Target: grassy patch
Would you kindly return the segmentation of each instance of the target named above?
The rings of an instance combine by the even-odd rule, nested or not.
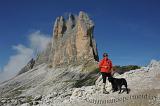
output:
[[[122,74],[126,72],[131,70],[140,69],[142,67],[135,65],[129,65],[125,66],[113,66],[113,69],[120,74]]]
[[[18,96],[23,93],[21,92],[26,89],[30,88],[30,86],[26,87],[22,86],[20,87],[19,87],[13,90],[8,92],[5,96],[5,97],[10,98]]]
[[[53,65],[52,64],[48,64],[48,68],[53,68]]]
[[[95,84],[95,80],[96,81],[99,74],[97,73],[99,73],[99,69],[97,67],[93,66],[94,67],[88,67],[84,70],[88,71],[89,71],[88,74],[89,75],[84,78],[76,81],[76,84],[75,82],[74,87],[79,87],[86,86],[90,86]],[[87,70],[87,69],[88,69],[89,70]]]
[[[33,98],[34,97],[30,96],[25,97],[27,98],[27,103],[31,103],[29,104],[32,105]]]

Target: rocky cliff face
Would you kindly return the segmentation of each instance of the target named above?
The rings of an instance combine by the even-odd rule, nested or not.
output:
[[[67,64],[78,64],[82,62],[82,63],[86,61],[94,61],[94,60],[98,61],[98,54],[96,48],[96,44],[93,35],[94,25],[86,13],[80,11],[79,16],[77,16],[70,14],[68,20],[66,20],[62,17],[58,17],[56,20],[54,27],[53,35],[54,35],[52,42],[52,50],[53,56],[51,57],[53,66],[54,65]]]
[[[94,28],[94,24],[93,22],[86,13],[81,11],[78,15],[69,14],[67,19],[66,20],[63,16],[57,17],[53,28],[53,33],[51,41],[43,52],[38,54],[35,60],[33,67],[36,67],[44,63],[48,64],[51,67],[68,67],[68,65],[76,66],[90,64],[97,64],[95,63],[99,60],[98,53],[96,45],[96,42],[93,35]],[[17,74],[21,74],[30,70],[31,68],[27,65]],[[33,64],[29,62],[28,64]]]
[[[40,65],[44,63],[49,64],[50,60],[49,62],[50,58],[51,52],[51,42],[48,43],[50,44],[48,44],[46,49],[43,51],[41,52],[43,53],[39,53],[36,58],[35,60],[35,64],[34,67],[38,67],[36,66]]]
[[[78,65],[89,62],[93,62],[98,61],[98,54],[96,46],[96,43],[93,34],[94,29],[94,25],[92,21],[86,13],[82,12],[80,12],[78,16],[76,15],[69,14],[68,19],[64,19],[64,17],[57,17],[57,18],[54,25],[53,33],[53,37],[50,45],[47,50],[39,56],[36,61],[36,64],[40,64],[41,63],[46,62],[46,61],[54,66],[71,65]]]
[[[19,71],[18,75],[19,75],[28,71],[29,70],[31,70],[35,64],[35,60],[32,58],[25,67],[20,70],[22,71]]]

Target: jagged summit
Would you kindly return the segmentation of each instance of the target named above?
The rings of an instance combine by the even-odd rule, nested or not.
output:
[[[94,27],[94,23],[92,21],[89,17],[88,14],[82,11],[80,11],[78,16],[74,14],[69,13],[67,18],[66,19],[62,16],[57,17],[54,25],[53,34],[54,37],[57,37],[57,35],[64,35],[64,33],[69,32],[74,28],[76,28],[76,25],[79,24],[78,21],[82,22],[80,23],[83,24],[81,23],[86,24],[81,26],[85,29],[82,30],[86,30]],[[85,34],[87,33],[86,31]],[[58,36],[61,37],[63,36]]]
[[[79,65],[86,62],[93,62],[98,61],[98,51],[97,53],[96,43],[93,34],[94,28],[94,24],[87,14],[86,13],[81,11],[77,17],[77,15],[69,14],[67,19],[66,20],[63,16],[57,17],[54,25],[52,38],[51,42],[48,46],[48,49],[39,55],[35,62],[36,66],[43,63],[48,63],[54,65],[52,66],[67,65]]]
[[[99,60],[97,48],[93,33],[94,29],[94,24],[93,22],[85,12],[81,11],[80,11],[78,15],[75,15],[70,13],[66,19],[62,16],[57,17],[54,24],[53,28],[53,32],[51,40],[47,47],[43,52],[38,54],[35,60],[33,60],[34,62],[31,61],[27,64],[31,64],[33,68],[34,67],[38,67],[37,66],[42,64],[45,63],[53,67],[59,66],[62,67],[68,67],[68,65],[76,66],[85,64],[92,63],[94,64]],[[21,74],[30,70],[32,68],[28,66],[25,66],[20,72],[19,74]]]

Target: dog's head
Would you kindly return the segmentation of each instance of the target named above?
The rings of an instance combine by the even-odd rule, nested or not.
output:
[[[108,77],[108,81],[111,82],[113,82],[114,78],[111,76],[112,77]]]

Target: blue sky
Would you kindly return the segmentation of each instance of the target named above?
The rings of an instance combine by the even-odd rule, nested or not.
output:
[[[3,70],[3,67],[8,64],[8,62],[11,56],[16,54],[16,51],[12,49],[12,46],[22,44],[29,48],[30,43],[29,42],[28,37],[32,32],[39,31],[49,37],[52,35],[53,25],[55,20],[57,16],[66,15],[66,13],[72,13],[77,14],[81,11],[86,11],[95,23],[94,35],[97,42],[98,50],[100,59],[103,52],[108,52],[110,57],[112,60],[114,65],[126,65],[130,64],[143,65],[147,65],[151,59],[155,59],[159,60],[160,58],[159,54],[160,54],[160,20],[160,0],[13,0],[1,0],[0,3],[0,70]]]

